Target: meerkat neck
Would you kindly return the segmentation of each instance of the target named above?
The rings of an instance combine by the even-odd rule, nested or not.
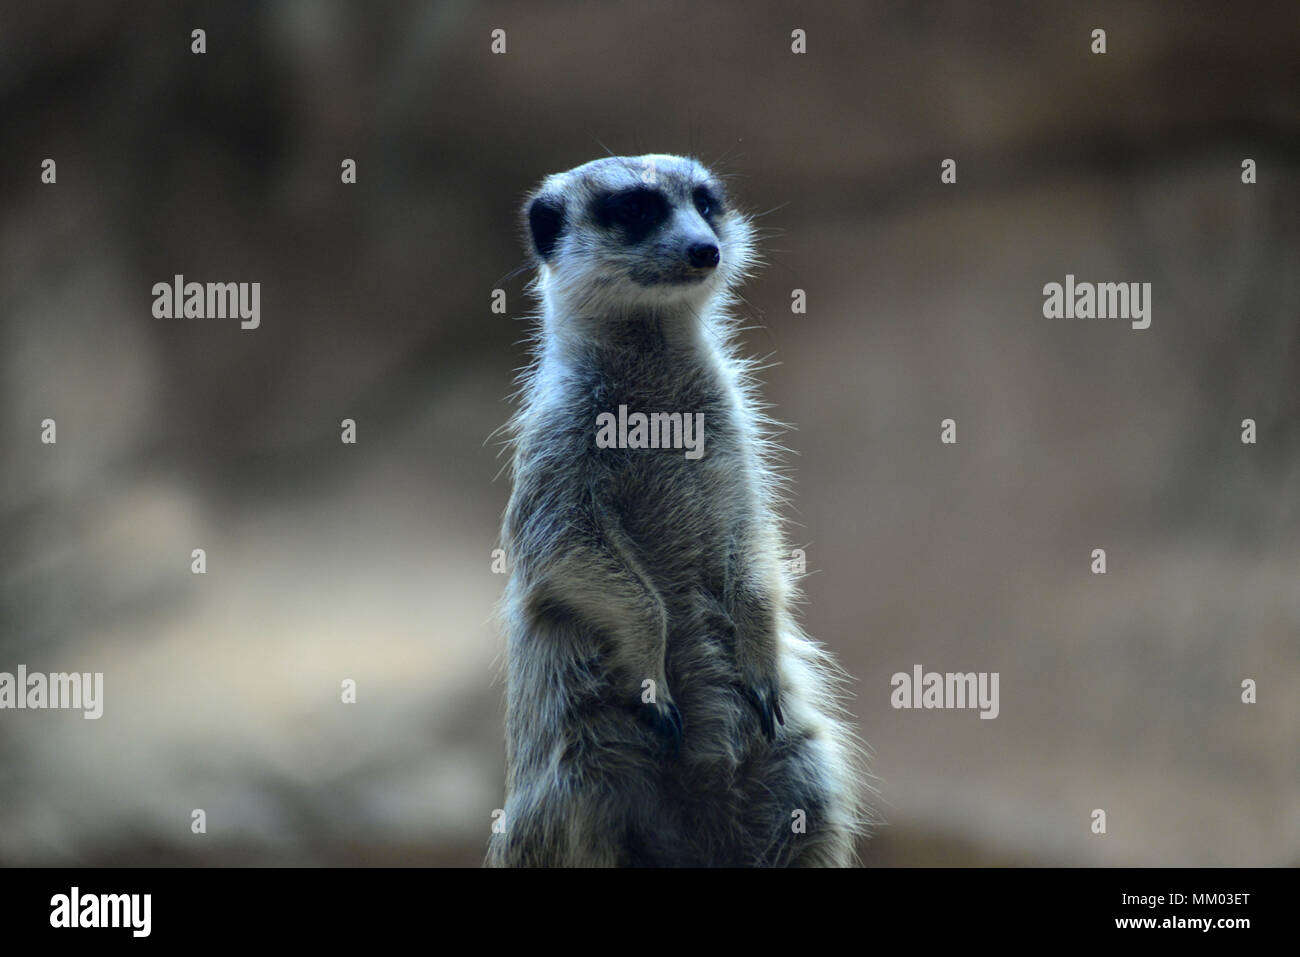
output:
[[[631,310],[616,316],[585,316],[548,307],[545,311],[545,339],[552,354],[564,360],[588,363],[605,354],[622,355],[668,356],[685,363],[715,359],[726,340],[726,328],[718,321],[711,303],[702,308],[689,304],[660,305]]]

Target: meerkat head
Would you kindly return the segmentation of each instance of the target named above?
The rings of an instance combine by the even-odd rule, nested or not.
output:
[[[525,203],[523,213],[529,245],[539,264],[538,284],[544,303],[571,314],[595,317],[662,311],[679,305],[699,310],[712,297],[741,279],[752,262],[752,231],[748,218],[733,207],[721,180],[693,159],[652,153],[641,157],[608,157],[548,177]]]

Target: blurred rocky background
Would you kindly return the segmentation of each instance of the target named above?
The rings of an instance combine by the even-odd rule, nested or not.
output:
[[[794,543],[807,551],[805,622],[853,674],[854,713],[873,750],[881,829],[862,849],[866,864],[1297,865],[1300,856],[1300,7],[1294,3],[594,3],[96,2],[5,3],[0,26],[0,670],[104,671],[105,713],[0,711],[0,864],[478,864],[502,792],[500,639],[491,616],[504,581],[489,568],[507,488],[492,431],[504,421],[529,322],[517,204],[541,176],[613,152],[690,152],[734,175],[734,191],[774,229],[763,273],[746,287],[746,352],[775,355],[764,392],[795,430]],[[891,709],[889,676],[912,669],[1000,672],[1001,715]],[[180,273],[195,281],[261,281],[263,323],[153,319],[151,286]],[[1043,319],[1043,285],[1078,279],[1153,283],[1152,325]],[[939,444],[939,421],[958,421],[958,445]],[[339,443],[342,418],[358,421],[358,444]],[[1257,419],[1258,445],[1240,443],[1242,418]],[[808,314],[790,314],[791,289],[807,290]],[[1089,573],[1095,547],[1108,550],[1108,575]],[[507,289],[509,316],[489,311],[495,287]],[[57,185],[39,183],[43,158],[57,159]],[[1258,704],[1240,703],[1242,679],[1258,680]],[[1090,833],[1091,809],[1107,810],[1108,834]],[[342,159],[357,160],[358,184],[340,184]],[[207,549],[207,575],[190,574],[193,548]],[[492,29],[506,29],[507,55],[490,55]],[[339,703],[342,679],[357,680],[357,704]],[[807,55],[789,52],[793,28],[807,30]],[[38,440],[45,417],[57,420],[57,446]],[[208,834],[191,834],[191,809],[207,811]],[[946,157],[958,160],[958,184],[939,183]],[[1258,185],[1241,184],[1242,159],[1257,161]],[[1094,27],[1107,30],[1107,54],[1089,52]],[[207,54],[190,53],[192,29],[206,30]]]

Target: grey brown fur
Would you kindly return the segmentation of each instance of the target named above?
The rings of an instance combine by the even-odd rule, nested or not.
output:
[[[720,181],[694,160],[660,155],[601,159],[547,179],[525,204],[525,224],[537,263],[541,323],[511,429],[514,483],[501,541],[511,572],[502,610],[507,640],[507,791],[502,830],[491,838],[487,863],[499,866],[753,866],[850,864],[863,823],[861,751],[839,704],[840,673],[825,652],[799,629],[790,610],[795,585],[786,567],[770,421],[762,413],[749,363],[734,354],[729,292],[753,264],[751,224],[732,206]],[[692,461],[679,449],[598,448],[596,418],[622,405],[632,411],[704,413],[704,455]]]

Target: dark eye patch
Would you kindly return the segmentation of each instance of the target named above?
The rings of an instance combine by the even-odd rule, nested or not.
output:
[[[711,220],[722,212],[722,201],[719,195],[707,186],[700,186],[695,188],[692,199],[697,210],[704,218]]]
[[[618,228],[623,232],[628,243],[640,242],[669,217],[670,203],[658,190],[641,187],[601,195],[593,203],[593,218],[601,228]]]

